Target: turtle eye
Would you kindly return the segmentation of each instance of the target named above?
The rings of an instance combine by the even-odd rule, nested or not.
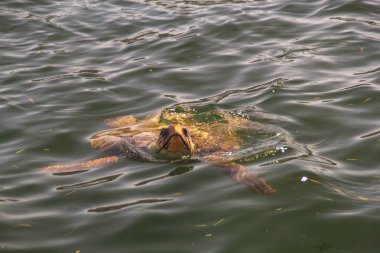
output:
[[[160,135],[160,136],[164,138],[167,137],[169,132],[167,128],[163,128],[162,130],[161,128]]]
[[[183,134],[187,137],[189,137],[189,131],[185,128],[182,129]]]

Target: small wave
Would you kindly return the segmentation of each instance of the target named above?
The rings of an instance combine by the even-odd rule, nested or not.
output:
[[[352,74],[355,75],[362,75],[374,73],[380,71],[380,67],[367,71],[363,72],[359,72]]]
[[[367,134],[360,136],[360,138],[366,138],[378,135],[379,133],[380,135],[380,130],[378,131],[377,131]]]
[[[354,22],[366,24],[374,26],[379,26],[379,24],[378,23],[374,21],[358,19],[354,18],[340,17],[331,17],[330,19],[334,20],[338,20],[348,22]]]
[[[88,212],[98,213],[114,211],[123,209],[129,207],[137,205],[154,204],[171,201],[174,199],[143,199],[145,200],[140,200],[138,201],[121,204],[105,206],[89,209]]]
[[[255,93],[261,91],[270,89],[270,91],[283,87],[285,81],[289,80],[288,79],[282,78],[278,78],[271,81],[264,83],[256,85],[243,89],[230,89],[213,96],[202,98],[198,100],[191,101],[179,103],[178,103],[173,106],[198,106],[208,104],[217,104],[219,103],[230,96],[237,94],[242,94]]]

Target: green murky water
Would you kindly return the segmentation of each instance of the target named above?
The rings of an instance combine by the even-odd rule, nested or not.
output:
[[[147,0],[123,1],[100,1],[88,0],[54,1],[2,0],[0,6],[0,113],[0,252],[234,252],[292,252],[313,253],[358,252],[375,253],[380,251],[380,147],[379,107],[380,91],[379,65],[380,53],[380,6],[377,1],[252,1],[248,0],[172,1]],[[235,184],[216,167],[199,161],[184,163],[154,163],[124,160],[116,164],[82,173],[59,176],[41,172],[40,167],[97,158],[103,156],[89,147],[88,138],[94,133],[103,129],[103,119],[129,114],[142,117],[177,103],[189,103],[244,115],[252,120],[272,125],[289,134],[300,149],[281,150],[273,156],[245,162],[245,166],[267,180],[277,191],[276,195],[266,196],[252,193],[242,186]],[[265,145],[270,143],[262,142],[251,145]]]

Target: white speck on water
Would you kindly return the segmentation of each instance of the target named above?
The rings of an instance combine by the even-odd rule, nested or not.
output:
[[[305,182],[309,179],[305,176],[304,176],[301,178],[301,182]]]
[[[283,146],[280,146],[276,147],[277,152],[278,151],[281,151],[283,154],[287,149],[288,148]]]

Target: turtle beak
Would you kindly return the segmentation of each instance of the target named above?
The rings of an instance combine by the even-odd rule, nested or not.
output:
[[[188,144],[181,135],[177,134],[175,134],[171,136],[170,137],[163,147],[165,149],[170,152],[183,153],[183,154],[192,152],[191,151],[190,148]]]

